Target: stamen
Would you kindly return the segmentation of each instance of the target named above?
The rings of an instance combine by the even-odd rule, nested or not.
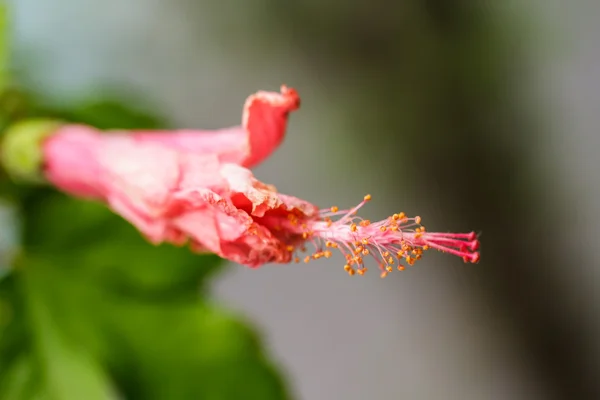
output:
[[[425,251],[434,249],[461,257],[466,262],[477,263],[481,257],[478,252],[479,242],[475,233],[434,233],[426,232],[425,227],[421,225],[422,217],[408,218],[404,212],[397,213],[382,221],[374,222],[355,216],[356,212],[373,198],[367,194],[358,205],[348,210],[341,210],[336,206],[321,211],[319,219],[305,221],[300,225],[297,217],[289,215],[289,230],[297,233],[305,240],[310,240],[314,243],[316,250],[311,256],[304,257],[304,262],[323,257],[329,258],[332,254],[331,250],[322,251],[323,247],[330,249],[338,249],[346,259],[345,271],[351,276],[355,274],[364,275],[367,271],[362,256],[371,256],[378,264],[381,272],[380,276],[384,278],[394,270],[394,264],[399,272],[406,268],[399,262],[403,260],[410,266],[420,259]],[[287,250],[292,252],[297,249],[293,246],[288,246]],[[342,215],[336,220],[331,218]],[[294,257],[295,262],[299,261],[298,257]]]

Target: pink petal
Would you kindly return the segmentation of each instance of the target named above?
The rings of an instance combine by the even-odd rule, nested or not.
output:
[[[65,191],[78,196],[95,198],[102,197],[101,168],[97,159],[97,152],[102,141],[94,128],[81,125],[68,125],[63,127],[55,134],[44,141],[44,165],[45,175],[48,181]]]
[[[243,111],[241,126],[217,130],[138,131],[134,132],[134,136],[137,141],[157,143],[182,151],[191,152],[198,154],[213,154],[218,155],[220,161],[237,164],[247,167],[255,166],[269,156],[281,143],[285,135],[289,113],[297,109],[300,103],[300,98],[294,89],[281,86],[281,93],[260,91],[252,95],[246,100]]]

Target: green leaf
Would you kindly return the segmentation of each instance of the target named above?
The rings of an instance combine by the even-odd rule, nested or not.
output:
[[[42,392],[52,399],[79,399],[102,400],[114,397],[108,378],[91,353],[90,349],[83,346],[65,336],[60,330],[61,323],[60,319],[61,315],[57,312],[60,308],[55,307],[56,295],[52,289],[57,290],[60,286],[48,286],[53,277],[44,274],[52,274],[52,266],[41,259],[26,262],[28,271],[24,272],[22,282],[27,304],[27,308],[33,339],[33,351],[41,374]]]

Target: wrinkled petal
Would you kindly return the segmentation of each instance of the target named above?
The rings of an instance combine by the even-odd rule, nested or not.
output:
[[[132,224],[153,243],[169,242],[178,245],[189,242],[195,251],[210,251],[230,260],[255,268],[268,262],[289,263],[291,256],[289,246],[300,239],[299,233],[282,231],[281,227],[291,214],[296,218],[312,218],[318,215],[318,209],[312,204],[296,198],[279,194],[273,186],[265,184],[256,179],[250,170],[236,164],[222,162],[219,154],[190,152],[154,141],[139,141],[134,135],[120,134],[104,134],[86,126],[74,125],[61,128],[43,144],[47,178],[56,186],[71,194],[102,199],[110,208]]]
[[[258,224],[245,212],[236,208],[231,202],[207,190],[200,190],[195,193],[197,204],[203,204],[173,219],[173,225],[190,236],[197,243],[215,253],[232,261],[252,267],[256,267],[269,262],[289,262],[291,255],[285,248],[286,244],[274,237],[268,229]]]
[[[294,89],[282,86],[281,93],[260,91],[252,95],[246,100],[243,110],[242,125],[225,129],[215,130],[139,131],[134,132],[134,137],[136,141],[158,143],[182,151],[193,152],[197,154],[216,154],[222,162],[233,163],[247,167],[255,166],[268,157],[281,143],[285,135],[289,113],[297,109],[300,103],[300,98]]]

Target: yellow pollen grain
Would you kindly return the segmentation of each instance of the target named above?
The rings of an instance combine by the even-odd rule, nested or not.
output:
[[[364,196],[364,201],[370,201],[372,198],[373,197],[369,194],[368,194]]]
[[[397,271],[402,271],[406,268],[402,265],[398,265],[397,269],[399,270]]]
[[[381,232],[385,232],[386,230],[386,226],[381,226],[380,229]]]
[[[351,268],[352,267],[348,264],[346,264],[345,266],[344,264],[344,269],[345,271],[349,271]]]
[[[363,274],[364,276],[365,271],[363,269],[359,269],[358,268],[357,273],[362,276]]]
[[[421,222],[421,218],[420,216],[416,216],[414,219],[416,224],[420,224]]]
[[[331,212],[335,212],[334,213],[339,211],[339,208],[336,206],[332,206],[331,208]]]
[[[286,248],[287,251],[289,252],[293,252],[295,250],[294,246],[288,245]]]
[[[398,216],[401,220],[406,218],[406,214],[403,212],[401,212]]]
[[[309,263],[310,261],[310,256],[306,256],[304,259],[304,261],[305,263]]]
[[[357,226],[354,222],[353,224],[351,224],[350,228],[352,232],[356,232],[357,230]]]
[[[362,244],[364,245],[368,245],[369,242],[367,238],[363,238],[361,241]]]
[[[349,271],[348,269],[348,273],[351,277],[352,276],[355,274],[355,270],[354,269],[350,269]]]
[[[365,248],[364,250],[363,248],[362,254],[366,256],[367,254],[368,256],[370,252],[369,250]]]
[[[384,272],[381,272],[380,276],[382,279],[387,277],[388,273],[387,271],[382,271]]]
[[[332,252],[329,250],[328,250],[324,252],[323,253],[326,258],[330,258],[332,256]]]
[[[426,251],[429,250],[429,245],[425,245],[421,248],[424,248],[422,249]]]
[[[392,267],[388,265],[388,266],[385,267],[387,273],[388,271],[388,273],[393,271],[393,268]]]
[[[384,257],[388,257],[390,255],[389,251],[386,251],[382,253]]]
[[[390,264],[394,264],[394,259],[391,257],[388,258],[388,263]]]

